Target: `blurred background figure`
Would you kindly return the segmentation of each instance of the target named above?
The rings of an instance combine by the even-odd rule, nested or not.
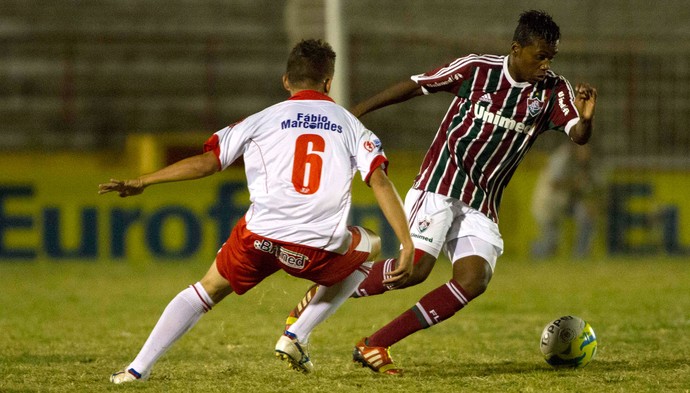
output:
[[[575,258],[584,258],[590,255],[595,232],[598,213],[596,191],[600,190],[601,180],[595,176],[591,163],[591,147],[587,145],[577,145],[567,141],[557,149],[549,159],[547,164],[539,176],[532,200],[532,214],[539,227],[539,236],[532,245],[532,256],[541,259],[552,257],[558,253],[560,244],[572,244],[571,255]],[[565,241],[563,235],[570,232],[565,230],[565,221],[571,218],[574,225],[572,242]]]

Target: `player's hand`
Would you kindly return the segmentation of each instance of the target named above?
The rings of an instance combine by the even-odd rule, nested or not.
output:
[[[104,194],[110,192],[117,192],[120,197],[125,197],[132,196],[140,194],[144,191],[145,187],[144,183],[141,179],[121,180],[114,179],[110,179],[108,183],[99,184],[99,189],[98,194]]]
[[[397,260],[397,267],[384,277],[383,284],[390,288],[396,288],[405,284],[412,274],[414,262],[414,247],[404,248],[403,247]]]
[[[593,87],[587,83],[581,83],[576,86],[575,92],[576,94],[575,101],[575,105],[579,112],[581,118],[585,120],[591,120],[594,116],[594,114],[597,96],[597,90]]]

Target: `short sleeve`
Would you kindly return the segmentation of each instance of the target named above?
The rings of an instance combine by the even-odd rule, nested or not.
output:
[[[555,101],[552,107],[551,113],[549,115],[549,123],[552,129],[564,131],[568,134],[570,130],[579,120],[579,114],[574,103],[574,93],[572,88],[568,81],[561,77],[558,83],[557,83],[553,98]]]
[[[204,152],[213,151],[217,158],[219,163],[219,167],[221,170],[225,169],[244,153],[246,142],[248,139],[246,135],[246,127],[244,127],[242,121],[228,126],[214,133],[204,144]]]
[[[467,78],[467,74],[470,70],[468,57],[460,58],[452,62],[431,70],[425,73],[411,76],[411,79],[420,86],[425,94],[435,93],[443,91],[455,94],[458,92],[463,83]]]
[[[356,158],[355,156],[357,170],[361,173],[362,179],[368,184],[371,175],[376,168],[381,167],[387,174],[388,160],[384,153],[382,144],[379,138],[372,132],[365,129],[360,135],[360,137],[357,142],[356,151]]]

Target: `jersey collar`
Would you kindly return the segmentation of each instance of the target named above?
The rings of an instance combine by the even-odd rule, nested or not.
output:
[[[528,82],[519,82],[515,81],[513,77],[510,74],[508,66],[509,56],[510,55],[505,55],[503,61],[503,72],[506,78],[512,86],[517,87],[523,88],[528,86],[531,84]]]
[[[333,102],[335,101],[332,98],[324,94],[314,90],[301,90],[290,97],[289,100],[325,100]]]

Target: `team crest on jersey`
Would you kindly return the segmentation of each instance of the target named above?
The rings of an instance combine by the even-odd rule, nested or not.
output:
[[[365,141],[363,145],[364,149],[368,151],[368,152],[372,152],[375,150],[379,151],[382,149],[382,145],[380,140],[379,139],[375,139],[373,140],[369,140]]]
[[[422,232],[423,232],[430,226],[431,222],[431,221],[430,217],[426,216],[419,220],[418,219],[417,226],[419,231]]]
[[[536,98],[528,98],[528,109],[529,115],[533,117],[540,113],[541,109],[542,111],[543,102]]]

